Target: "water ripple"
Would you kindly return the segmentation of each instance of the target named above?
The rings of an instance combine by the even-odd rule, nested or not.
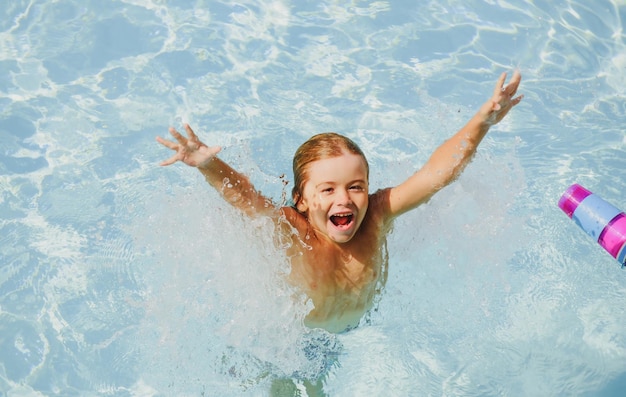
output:
[[[275,273],[285,272],[283,258],[265,238],[268,226],[243,223],[204,183],[201,176],[183,167],[157,168],[168,151],[154,143],[154,136],[189,121],[206,141],[224,146],[223,157],[248,173],[260,188],[279,201],[296,147],[314,132],[335,131],[353,136],[369,156],[375,188],[397,183],[426,161],[436,146],[465,123],[489,95],[500,71],[522,70],[524,101],[487,137],[465,174],[428,204],[398,221],[389,243],[392,251],[390,280],[372,324],[342,336],[316,335],[321,345],[334,346],[340,364],[327,372],[326,391],[332,394],[403,395],[567,395],[609,391],[622,380],[626,344],[620,334],[626,290],[618,265],[556,208],[556,200],[568,185],[576,181],[622,207],[625,137],[623,7],[620,1],[494,1],[362,2],[258,0],[204,2],[192,6],[152,0],[123,0],[101,3],[16,1],[0,6],[0,308],[0,394],[256,394],[267,391],[272,376],[319,372],[321,356],[309,361],[297,347],[305,338],[302,302],[283,299],[294,294]]]

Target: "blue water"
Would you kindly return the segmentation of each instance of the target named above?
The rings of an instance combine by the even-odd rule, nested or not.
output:
[[[626,210],[626,132],[626,42],[623,30],[626,6],[622,0],[576,1],[469,0],[345,2],[268,0],[167,2],[158,0],[64,1],[14,0],[0,4],[0,394],[10,396],[214,396],[267,395],[274,377],[325,377],[324,392],[331,396],[620,396],[626,386],[626,272],[558,209],[556,202],[567,186],[577,182]],[[194,170],[180,165],[163,168],[156,165],[170,154],[153,139],[188,121],[204,141],[224,147],[222,157],[249,175],[257,187],[278,202],[285,191],[280,174],[290,181],[290,158],[299,144],[314,133],[333,130],[353,137],[369,157],[373,188],[400,183],[424,162],[437,145],[463,125],[490,94],[499,73],[521,70],[523,102],[488,136],[463,176],[429,203],[399,219],[389,241],[390,263],[388,284],[368,324],[340,336],[307,330],[300,324],[307,309],[305,299],[284,282],[288,262],[271,240],[271,226],[261,221],[251,224],[223,203]]]

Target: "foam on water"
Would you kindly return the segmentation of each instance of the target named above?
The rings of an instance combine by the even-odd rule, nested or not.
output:
[[[144,355],[142,362],[150,363],[143,376],[160,390],[166,389],[178,393],[207,387],[206,374],[221,374],[228,384],[238,382],[242,388],[256,386],[261,382],[269,382],[272,378],[297,374],[315,379],[324,364],[302,354],[303,338],[312,336],[302,320],[310,308],[302,295],[287,283],[288,263],[283,251],[275,248],[273,224],[262,219],[253,221],[243,218],[241,214],[220,202],[220,198],[206,187],[175,190],[171,196],[160,195],[159,204],[153,207],[147,222],[139,222],[133,226],[138,238],[137,242],[147,252],[142,279],[148,289],[144,303],[146,315],[140,326],[141,344]],[[170,385],[172,377],[189,385]],[[335,336],[315,331],[330,342]]]

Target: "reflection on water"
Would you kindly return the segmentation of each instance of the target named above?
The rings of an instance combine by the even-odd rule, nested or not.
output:
[[[626,342],[623,337],[625,284],[620,267],[561,213],[555,203],[563,191],[576,181],[625,210],[624,65],[623,2],[533,1],[356,2],[263,0],[195,2],[178,6],[147,0],[102,2],[16,0],[0,6],[0,379],[0,395],[266,395],[273,377],[325,377],[328,395],[619,395],[626,368]],[[180,166],[163,169],[155,165],[168,154],[153,141],[170,126],[190,121],[205,141],[224,146],[222,157],[250,176],[260,190],[279,201],[284,188],[279,176],[289,172],[294,149],[313,132],[336,131],[348,134],[360,144],[370,160],[374,188],[399,183],[426,160],[438,143],[457,130],[487,97],[500,71],[522,70],[524,102],[489,135],[467,173],[428,204],[400,219],[389,242],[391,262],[388,286],[370,324],[338,337],[302,327],[307,302],[284,282],[288,262],[271,241],[271,226],[261,222],[250,224],[225,205],[194,171]],[[326,369],[328,356],[337,363]]]

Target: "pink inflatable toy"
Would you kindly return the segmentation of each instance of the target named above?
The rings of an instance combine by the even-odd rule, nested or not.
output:
[[[567,189],[558,202],[559,207],[585,231],[589,235],[593,237],[597,242],[601,246],[619,262],[623,267],[626,266],[626,214],[604,200],[578,184],[574,184]]]

